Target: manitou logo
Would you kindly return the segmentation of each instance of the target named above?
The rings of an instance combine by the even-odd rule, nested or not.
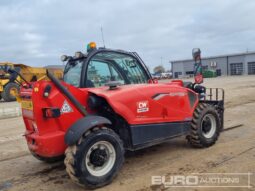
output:
[[[137,113],[146,112],[150,111],[149,110],[149,105],[148,101],[140,101],[142,102],[137,102]]]

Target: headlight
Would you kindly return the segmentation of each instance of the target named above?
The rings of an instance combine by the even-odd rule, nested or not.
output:
[[[75,58],[82,58],[83,57],[83,53],[81,52],[76,52],[75,54]]]
[[[66,60],[67,62],[68,56],[66,55],[62,55],[61,57],[61,61],[65,62]]]

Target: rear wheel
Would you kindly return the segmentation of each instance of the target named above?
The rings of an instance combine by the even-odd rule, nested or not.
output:
[[[76,145],[70,146],[67,148],[66,153],[65,163],[67,172],[73,181],[80,185],[85,186],[91,188],[95,188],[103,186],[109,184],[117,174],[123,164],[124,160],[124,151],[123,144],[119,137],[113,130],[104,127],[102,128],[95,128],[91,131],[87,132],[83,137],[82,136]]]
[[[187,137],[188,141],[192,146],[197,147],[208,147],[214,145],[217,140],[219,136],[221,129],[221,124],[219,115],[215,107],[211,105],[203,103],[199,103],[199,104],[195,110],[193,115],[193,119],[191,125],[191,131],[189,135]]]
[[[18,84],[11,82],[9,83],[5,86],[3,91],[1,95],[2,95],[2,98],[5,99],[3,100],[8,102],[12,101],[16,101],[16,95],[18,95],[19,89],[20,89]]]

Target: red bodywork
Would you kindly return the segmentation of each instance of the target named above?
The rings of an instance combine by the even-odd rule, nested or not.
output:
[[[157,123],[176,122],[191,121],[194,109],[198,103],[198,97],[196,93],[189,89],[183,87],[183,82],[178,80],[169,83],[161,84],[149,84],[127,85],[121,86],[113,90],[109,90],[109,87],[91,88],[76,88],[63,82],[63,84],[76,98],[79,102],[87,108],[88,112],[92,112],[87,107],[87,99],[90,94],[96,94],[96,95],[104,98],[116,113],[124,118],[129,125],[148,124]],[[26,128],[25,137],[26,137],[29,149],[41,156],[50,157],[63,155],[67,146],[64,142],[64,137],[67,129],[79,119],[83,117],[82,115],[68,99],[62,94],[59,91],[52,82],[44,81],[40,81],[33,84],[33,88],[27,89],[23,88],[20,93],[23,102],[28,101],[32,101],[33,105],[33,109],[26,109],[22,108],[22,113]],[[73,110],[67,113],[61,113],[61,116],[57,118],[47,118],[43,117],[42,109],[52,107],[61,109],[66,100]],[[49,97],[44,97],[43,94],[45,87],[50,84],[52,87]],[[190,105],[189,95],[192,94],[195,99],[194,103]]]

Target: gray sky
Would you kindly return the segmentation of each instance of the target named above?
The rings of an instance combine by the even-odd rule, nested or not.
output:
[[[75,51],[86,51],[87,42],[94,41],[100,46],[102,46],[102,41],[100,27],[103,25],[106,47],[134,51],[138,52],[148,66],[152,69],[161,62],[161,56],[163,59],[163,64],[166,68],[170,68],[169,60],[171,60],[191,58],[191,49],[199,46],[202,50],[202,56],[207,56],[230,53],[243,52],[247,50],[255,50],[255,0],[249,0],[147,0],[127,0],[125,1],[117,0],[26,0],[0,0],[0,61],[10,61],[18,63],[23,63],[35,66],[40,66],[52,64],[61,64],[59,57],[63,54],[73,55]]]

